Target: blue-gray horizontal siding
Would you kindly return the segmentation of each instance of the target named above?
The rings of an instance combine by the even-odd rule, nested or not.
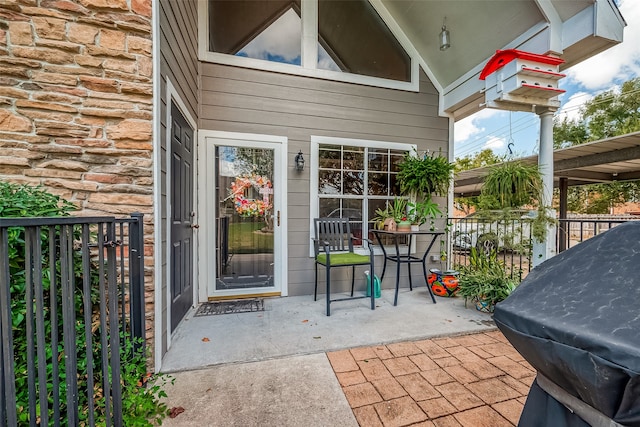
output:
[[[202,62],[199,125],[200,129],[285,136],[288,140],[288,159],[292,159],[299,150],[309,157],[311,135],[375,140],[416,144],[419,150],[441,151],[447,156],[448,138],[448,119],[438,116],[438,92],[422,72],[419,92],[402,91],[274,73]],[[290,295],[313,294],[314,264],[309,255],[309,168],[300,174],[288,167],[288,282]],[[336,278],[345,287],[348,277]],[[385,279],[385,285],[390,285],[390,281]]]

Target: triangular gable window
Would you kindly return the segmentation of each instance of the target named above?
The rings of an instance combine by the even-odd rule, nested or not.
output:
[[[239,51],[235,56],[240,56],[252,58],[297,65],[301,65],[301,20],[299,15],[291,8],[290,8],[272,23]]]
[[[318,0],[318,55],[315,67],[319,69],[344,72],[407,82],[411,81],[411,59],[367,0]],[[302,62],[302,35],[301,0],[209,0],[209,49],[214,52],[300,66]]]
[[[318,40],[343,71],[351,73],[402,81],[411,81],[411,59],[375,10],[367,0],[320,0],[318,7]],[[318,63],[318,69],[323,67]]]

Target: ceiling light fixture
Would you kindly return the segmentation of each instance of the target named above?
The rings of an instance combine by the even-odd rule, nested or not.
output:
[[[450,46],[450,33],[447,29],[445,24],[446,18],[446,16],[443,20],[443,23],[441,31],[439,35],[439,40],[440,44],[439,48],[442,52],[443,51],[447,50]]]

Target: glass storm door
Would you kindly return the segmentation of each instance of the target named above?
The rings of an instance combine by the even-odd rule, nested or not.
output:
[[[234,296],[271,294],[280,292],[280,267],[279,247],[281,243],[280,226],[281,210],[276,169],[280,162],[279,155],[281,147],[277,144],[244,141],[215,139],[215,144],[208,144],[207,155],[209,164],[213,163],[213,173],[207,174],[214,179],[214,194],[208,196],[213,196],[212,217],[215,227],[215,274],[213,278],[213,288],[210,296]]]

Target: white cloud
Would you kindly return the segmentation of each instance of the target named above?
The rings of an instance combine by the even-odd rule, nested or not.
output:
[[[269,55],[281,55],[288,63],[300,56],[301,47],[300,43],[301,35],[301,21],[299,16],[291,9],[286,12],[272,24],[253,40],[244,47],[241,52],[246,54],[249,58],[267,59]]]
[[[568,78],[573,82],[581,84],[588,90],[609,89],[614,81],[625,81],[640,74],[640,27],[640,0],[624,0],[620,6],[620,10],[627,24],[624,30],[623,42],[573,67],[567,71]]]
[[[569,120],[577,120],[580,116],[580,107],[585,103],[594,98],[594,94],[585,92],[576,92],[570,96],[570,97],[567,101],[562,103],[562,106],[556,115],[562,120],[566,118]]]
[[[502,113],[502,111],[486,108],[470,116],[455,123],[454,132],[454,138],[456,143],[461,143],[477,136],[485,132],[485,128],[481,124],[482,122]]]
[[[506,143],[505,139],[497,137],[488,137],[482,148],[483,150],[486,149],[490,149],[494,151],[498,151],[502,150],[506,147]]]

